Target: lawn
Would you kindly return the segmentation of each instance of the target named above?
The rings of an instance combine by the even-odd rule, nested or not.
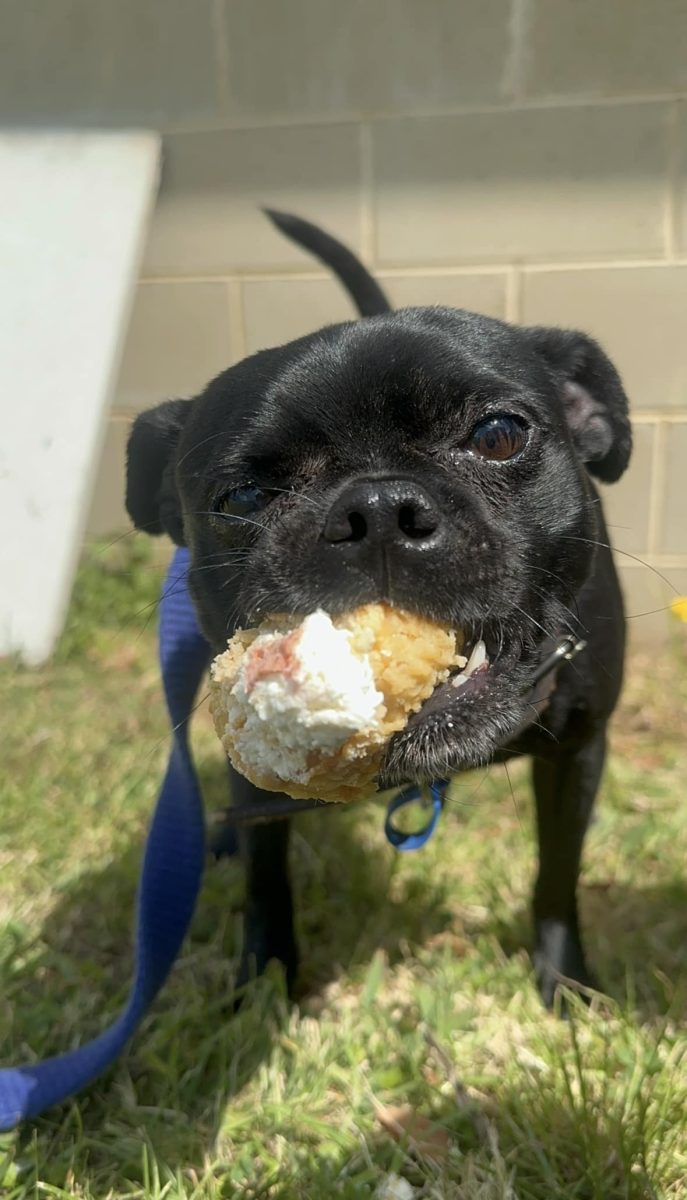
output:
[[[298,1000],[288,1004],[278,975],[256,983],[240,1015],[230,1012],[242,898],[241,869],[233,860],[209,864],[193,930],[172,977],[123,1059],[88,1092],[12,1135],[0,1135],[0,1194],[4,1200],[80,1197],[96,1200],[254,1198],[454,1197],[461,1200],[605,1200],[687,1196],[687,820],[685,815],[687,644],[676,621],[674,643],[658,663],[633,657],[598,812],[586,853],[581,903],[591,961],[608,992],[588,1009],[573,1000],[568,1023],[543,1014],[528,960],[528,897],[534,864],[526,763],[474,773],[455,783],[438,835],[418,854],[398,855],[383,840],[381,805],[371,802],[343,813],[305,814],[294,824],[293,855],[303,960]],[[33,672],[0,665],[4,766],[0,812],[0,1053],[6,1063],[53,1053],[93,1035],[118,1011],[128,987],[133,906],[140,853],[166,758],[167,734],[155,658],[155,600],[160,574],[143,537],[87,552],[59,653],[48,667]],[[210,811],[225,801],[225,769],[205,711],[199,711],[194,737]]]

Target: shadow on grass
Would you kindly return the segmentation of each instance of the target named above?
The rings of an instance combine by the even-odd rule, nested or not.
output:
[[[584,942],[590,963],[605,993],[623,1005],[628,1004],[642,1022],[659,1021],[675,1006],[675,981],[687,979],[687,877],[656,885],[629,887],[614,883],[588,883],[580,888],[580,910]],[[495,922],[491,930],[507,955],[517,954],[523,946],[531,944],[530,911],[524,907],[514,913],[509,920]]]
[[[144,1146],[175,1171],[203,1162],[212,1151],[228,1104],[268,1059],[290,1013],[278,979],[256,982],[238,1016],[232,1014],[233,983],[242,903],[242,873],[238,861],[209,863],[191,937],[173,974],[125,1056],[110,1072],[72,1103],[21,1130],[18,1153],[22,1180],[40,1179],[56,1187],[66,1186],[73,1171],[100,1174],[113,1188],[141,1180]],[[302,956],[300,999],[319,993],[339,974],[363,968],[378,947],[385,948],[390,962],[447,928],[451,920],[445,884],[435,886],[425,871],[405,883],[402,897],[392,885],[396,857],[379,837],[368,836],[369,816],[354,811],[306,816],[295,822],[292,859]],[[13,1016],[12,1043],[4,1057],[25,1058],[27,1046],[40,1058],[93,1036],[125,1001],[131,963],[131,923],[142,846],[138,843],[103,870],[84,873],[59,899],[34,943],[18,938],[5,1001]],[[662,888],[586,888],[581,902],[590,958],[610,993],[623,1001],[631,978],[634,1005],[644,1019],[658,1019],[672,1003],[670,980],[687,969],[687,884],[673,882]],[[324,1161],[314,1175],[285,1186],[283,1196],[327,1196],[344,1165]],[[524,908],[507,923],[494,923],[490,930],[508,954],[530,942],[529,918]],[[226,778],[221,767],[204,778],[214,808],[222,804]],[[376,1170],[395,1170],[396,1155],[383,1140]],[[542,1113],[542,1135],[545,1147],[548,1113]],[[366,1195],[365,1190],[336,1191],[336,1195]],[[609,1190],[607,1196],[635,1194]]]
[[[232,1014],[233,984],[240,942],[243,883],[239,860],[209,860],[191,934],[174,970],[127,1052],[110,1071],[72,1102],[21,1128],[17,1158],[22,1181],[37,1178],[55,1187],[65,1186],[76,1165],[104,1168],[111,1187],[141,1180],[144,1144],[174,1170],[203,1162],[211,1151],[226,1105],[267,1058],[290,1012],[279,971],[251,985],[241,1012]],[[11,1017],[11,1034],[2,1047],[4,1061],[55,1054],[95,1035],[116,1015],[126,999],[132,965],[132,925],[142,845],[137,842],[104,869],[83,873],[61,895],[36,938],[30,941],[18,931],[7,964],[4,1002]],[[391,962],[449,924],[441,889],[416,881],[411,903],[391,898],[390,887],[396,857],[382,840],[361,836],[361,818],[354,812],[305,815],[293,823],[292,860],[302,966],[297,1002],[309,1001],[342,972],[364,965],[378,947],[384,947]],[[226,774],[219,763],[216,769],[201,772],[210,809],[226,803]]]

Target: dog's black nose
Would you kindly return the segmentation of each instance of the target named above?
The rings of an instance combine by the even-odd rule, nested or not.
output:
[[[330,543],[362,543],[368,548],[394,545],[408,549],[426,547],[427,542],[437,540],[441,532],[442,520],[437,505],[424,489],[411,481],[400,479],[359,480],[340,494],[332,505],[325,522],[322,536]]]

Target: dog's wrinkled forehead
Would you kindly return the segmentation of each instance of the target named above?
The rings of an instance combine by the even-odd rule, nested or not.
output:
[[[551,465],[563,454],[604,482],[613,482],[625,471],[632,447],[627,400],[618,373],[600,347],[584,333],[539,327],[519,328],[476,314],[443,308],[405,309],[331,327],[277,348],[260,352],[223,372],[194,400],[169,400],[137,418],[128,445],[127,506],[136,526],[153,533],[168,532],[175,541],[183,541],[182,512],[208,508],[211,484],[239,485],[251,481],[279,487],[298,479],[310,465],[312,478],[328,463],[350,473],[378,467],[382,450],[397,469],[431,445],[439,451],[458,435],[469,436],[469,423],[494,413],[519,413],[527,426],[544,433]]]
[[[222,387],[205,395],[182,440],[180,462],[184,459],[193,473],[231,475],[240,469],[284,476],[321,464],[362,469],[381,453],[395,458],[452,440],[479,408],[518,402],[537,410],[541,420],[562,426],[562,411],[543,399],[549,382],[543,365],[518,329],[484,318],[436,309],[408,309],[384,318],[335,326],[275,350],[264,352],[238,365],[222,379]],[[202,442],[202,429],[214,428],[216,436]]]

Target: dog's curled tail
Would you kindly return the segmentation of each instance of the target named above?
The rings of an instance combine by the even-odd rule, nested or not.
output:
[[[312,253],[335,273],[353,300],[361,316],[371,316],[391,311],[391,306],[383,291],[355,255],[340,242],[313,224],[294,215],[265,208],[264,212],[278,229],[293,241]]]

